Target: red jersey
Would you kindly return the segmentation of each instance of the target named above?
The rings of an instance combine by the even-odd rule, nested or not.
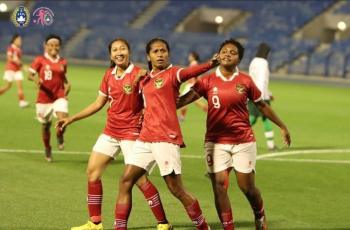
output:
[[[11,57],[12,58],[16,56],[19,60],[20,60],[22,56],[22,52],[20,48],[19,48],[13,44],[11,44],[7,49],[7,55]],[[7,60],[6,67],[5,65],[5,70],[18,71],[21,69],[21,65],[19,65],[13,61]]]
[[[142,120],[142,111],[143,107],[142,102],[142,96],[139,90],[139,84],[134,83],[136,76],[140,69],[132,64],[130,64],[121,77],[116,75],[117,67],[108,69],[104,76],[100,86],[100,94],[108,97],[109,107],[107,111],[107,122],[104,131],[105,134],[115,138],[121,139],[136,140],[140,133]]]
[[[144,119],[139,140],[146,142],[165,142],[172,143],[177,145],[184,146],[184,144],[176,111],[176,101],[179,95],[179,90],[181,83],[210,69],[211,67],[209,63],[198,65],[184,69],[170,65],[167,69],[162,70],[158,72],[151,71],[150,75],[141,82],[141,89],[143,94],[145,107],[144,114]]]
[[[37,98],[37,103],[52,103],[59,98],[65,98],[64,88],[64,84],[66,80],[67,63],[65,59],[58,57],[54,60],[46,54],[43,56],[39,56],[35,58],[30,67],[29,71],[33,73],[38,73],[41,84],[39,90]]]
[[[205,141],[210,142],[226,144],[237,144],[255,141],[254,135],[250,125],[247,104],[248,99],[256,102],[262,99],[261,93],[254,83],[251,77],[241,72],[237,69],[231,78],[227,79],[223,76],[218,67],[215,72],[204,77],[198,80],[192,89],[208,100],[207,128]]]

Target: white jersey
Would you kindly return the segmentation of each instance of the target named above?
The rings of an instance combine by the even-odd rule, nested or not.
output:
[[[264,100],[270,100],[270,96],[271,94],[268,87],[269,83],[269,76],[270,74],[268,61],[266,59],[258,57],[254,57],[249,66],[249,74],[253,79],[254,82],[258,88],[261,92]]]

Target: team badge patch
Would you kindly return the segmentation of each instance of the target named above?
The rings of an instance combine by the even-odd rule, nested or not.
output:
[[[243,85],[239,84],[236,85],[236,90],[239,94],[243,94],[244,93],[246,89]]]
[[[125,94],[131,94],[132,92],[132,85],[127,83],[128,84],[124,84],[123,86],[123,90]]]
[[[154,86],[158,89],[159,89],[163,86],[164,82],[165,81],[161,78],[157,78],[159,79],[155,79],[154,84]]]
[[[29,11],[26,7],[22,6],[18,6],[13,12],[11,16],[11,20],[16,27],[25,27],[29,25],[30,21],[30,15]]]

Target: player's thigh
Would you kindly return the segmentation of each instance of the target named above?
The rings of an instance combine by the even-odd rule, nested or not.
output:
[[[138,140],[137,139],[133,146],[132,151],[125,160],[125,164],[128,165],[133,165],[143,169],[149,172],[153,166],[155,162],[155,159],[152,153],[151,148],[151,143],[147,142],[143,142]]]
[[[108,165],[113,159],[114,158],[110,156],[99,152],[92,151],[92,152],[89,159],[87,169],[87,173],[96,177],[97,180],[102,174],[105,169]]]
[[[16,71],[14,74],[14,80],[19,81],[23,81],[23,72],[21,71]]]
[[[157,142],[151,144],[152,152],[157,163],[160,171],[161,176],[165,176],[170,174],[174,172],[176,175],[181,174],[181,165],[180,150],[180,146],[175,144],[163,142]]]
[[[130,156],[133,152],[133,147],[136,141],[132,140],[120,140],[120,143],[121,151],[124,157],[124,163],[127,162],[127,158],[130,157]]]
[[[93,147],[92,151],[98,154],[104,155],[114,159],[115,158],[117,157],[121,150],[120,144],[120,140],[118,140],[112,137],[105,134],[101,134]]]
[[[249,143],[245,143],[239,144],[234,146],[232,150],[233,155],[232,160],[233,158],[233,166],[235,170],[241,173],[250,173],[254,171],[255,171],[256,160],[256,156],[257,152],[256,142],[247,142]]]
[[[216,173],[220,172],[225,171],[233,166],[232,164],[233,162],[231,153],[232,145],[228,144],[221,144],[210,142],[206,142],[205,145],[205,154],[207,170],[210,173]]]
[[[52,116],[53,108],[51,103],[45,103],[47,104],[41,103],[36,103],[36,117],[39,122],[43,124],[47,124],[47,123],[51,122],[52,118]]]
[[[15,80],[15,72],[11,70],[6,70],[4,73],[3,79],[8,82],[12,82],[11,83]]]
[[[61,119],[67,117],[68,117],[68,101],[64,98],[60,98],[56,100],[55,100],[53,104],[54,116],[55,116],[59,119]]]

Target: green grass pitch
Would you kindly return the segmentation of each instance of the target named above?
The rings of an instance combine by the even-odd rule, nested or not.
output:
[[[341,230],[350,229],[350,140],[350,118],[349,88],[342,88],[275,81],[270,84],[275,97],[272,106],[289,127],[292,138],[292,147],[280,151],[295,151],[292,155],[265,157],[268,152],[265,145],[261,121],[254,128],[256,135],[260,160],[257,163],[257,184],[263,195],[269,226],[273,230],[332,230]],[[43,230],[62,230],[85,223],[88,218],[86,203],[86,179],[85,172],[88,154],[104,126],[105,120],[105,108],[96,115],[71,125],[67,130],[65,152],[58,153],[52,128],[52,144],[54,152],[54,161],[51,165],[45,161],[42,147],[39,123],[34,119],[36,88],[31,82],[24,81],[25,96],[31,103],[29,108],[19,109],[15,87],[0,97],[1,112],[0,119],[0,229]],[[185,185],[199,200],[205,216],[213,229],[221,229],[215,210],[210,182],[204,175],[205,171],[204,159],[200,158],[203,154],[203,140],[205,128],[205,114],[191,104],[186,121],[181,125],[187,148],[182,150],[183,160],[183,177]],[[105,68],[75,66],[71,65],[68,76],[73,87],[69,99],[70,114],[76,113],[95,99]],[[103,212],[103,222],[106,229],[113,229],[114,209],[119,179],[123,168],[123,158],[119,157],[112,163],[103,176],[104,189]],[[150,177],[159,189],[168,218],[176,229],[194,229],[182,206],[167,190],[163,180],[156,169]],[[253,216],[248,203],[238,188],[232,174],[229,191],[237,229],[253,229]],[[155,229],[156,223],[141,193],[135,188],[133,192],[133,208],[129,222],[129,229]],[[279,131],[275,126],[276,144],[282,147]]]

